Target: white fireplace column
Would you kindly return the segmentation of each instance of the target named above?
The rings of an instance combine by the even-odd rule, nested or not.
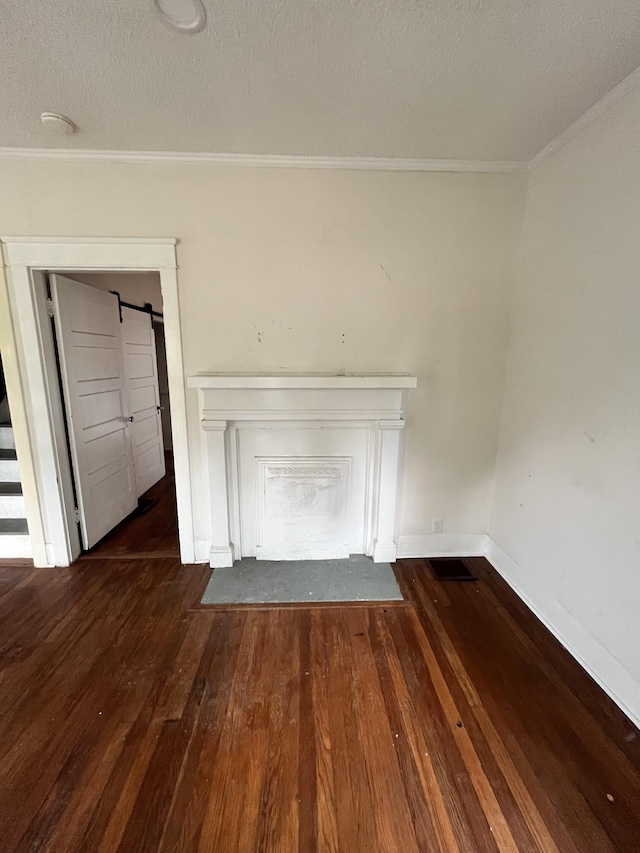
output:
[[[204,430],[208,476],[211,525],[211,547],[209,553],[209,563],[212,568],[218,568],[232,566],[234,561],[234,549],[230,537],[230,523],[226,441],[225,437],[228,425],[226,420],[203,420],[200,427]]]
[[[229,566],[242,557],[285,560],[338,558],[351,554],[365,554],[380,562],[396,560],[396,521],[401,475],[404,420],[407,389],[416,388],[417,378],[401,374],[353,375],[255,375],[209,374],[189,377],[188,386],[198,389],[204,454],[206,460],[210,524],[208,556],[212,568]]]
[[[397,554],[397,544],[395,540],[396,511],[400,472],[400,463],[401,439],[405,421],[401,419],[394,420],[382,420],[378,422],[380,447],[379,452],[379,480],[377,492],[377,512],[372,555],[374,562],[395,562]]]

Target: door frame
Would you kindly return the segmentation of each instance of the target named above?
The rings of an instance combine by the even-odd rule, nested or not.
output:
[[[21,394],[8,395],[13,417],[14,407],[22,410],[16,421],[15,435],[34,563],[38,567],[66,566],[72,562],[77,528],[62,485],[70,475],[70,461],[67,453],[61,453],[55,436],[59,428],[52,404],[52,392],[47,375],[47,350],[32,271],[60,272],[135,272],[150,271],[159,273],[163,303],[172,430],[180,555],[182,563],[195,563],[193,515],[188,439],[185,380],[177,277],[176,240],[172,238],[102,238],[0,237],[11,318],[9,331],[13,338],[2,346],[15,359]],[[26,432],[19,427],[26,422]]]

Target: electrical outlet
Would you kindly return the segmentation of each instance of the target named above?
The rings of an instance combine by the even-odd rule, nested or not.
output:
[[[432,533],[434,534],[443,533],[443,518],[434,518],[432,521]]]

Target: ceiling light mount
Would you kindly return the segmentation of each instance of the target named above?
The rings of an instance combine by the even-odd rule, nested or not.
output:
[[[175,30],[184,34],[195,34],[203,30],[207,21],[205,8],[201,0],[155,0],[155,5],[163,20]]]

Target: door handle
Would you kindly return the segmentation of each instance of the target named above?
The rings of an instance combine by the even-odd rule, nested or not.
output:
[[[164,411],[164,406],[162,405],[157,405],[156,407],[158,412]]]
[[[122,419],[126,422],[134,422],[134,416],[129,416]]]

